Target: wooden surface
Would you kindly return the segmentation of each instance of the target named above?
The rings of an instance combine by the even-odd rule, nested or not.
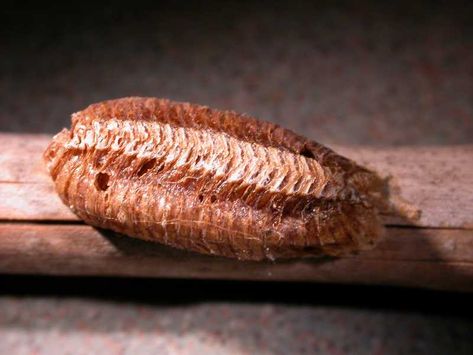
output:
[[[272,263],[242,262],[184,252],[98,230],[82,224],[59,200],[41,162],[41,156],[50,136],[0,134],[0,272],[81,275],[110,275],[269,280],[290,280],[395,285],[473,291],[473,146],[415,148],[411,147],[395,148],[335,147],[337,151],[369,167],[388,179],[393,210],[384,216],[387,233],[376,249],[354,256],[334,259],[328,258],[296,260]]]

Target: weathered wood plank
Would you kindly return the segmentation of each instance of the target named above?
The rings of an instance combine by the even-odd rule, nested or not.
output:
[[[338,152],[357,161],[361,164],[377,172],[382,176],[389,179],[389,187],[391,200],[397,210],[403,212],[404,218],[392,216],[387,219],[388,223],[429,227],[473,228],[473,144],[463,146],[433,147],[405,147],[391,148],[359,147],[335,147]]]
[[[0,273],[26,273],[56,275],[88,275],[211,278],[229,279],[307,281],[393,285],[469,291],[473,291],[473,232],[469,230],[454,230],[399,228],[387,228],[387,235],[375,250],[355,256],[333,259],[325,258],[275,262],[241,262],[229,259],[200,255],[100,231],[85,225],[47,225],[15,223],[0,225]]]
[[[386,216],[386,223],[406,226],[400,227],[387,226],[387,235],[374,250],[359,255],[335,259],[321,258],[269,263],[243,262],[194,254],[101,231],[85,225],[71,223],[78,220],[58,198],[41,160],[41,155],[51,136],[0,134],[0,221],[0,272],[66,275],[99,275],[274,280],[288,280],[396,285],[455,290],[473,291],[473,146],[415,148],[411,147],[393,148],[334,147],[341,153],[390,178],[389,183],[392,203],[404,216]],[[30,221],[51,222],[48,224],[35,224]],[[53,221],[63,221],[69,224],[58,224]]]
[[[48,220],[51,221],[72,221],[78,219],[61,201],[54,189],[53,184],[49,182],[45,183],[10,183],[0,182],[0,220],[17,220],[40,221]]]
[[[376,171],[384,177],[389,177],[391,200],[397,210],[402,212],[404,216],[386,216],[386,224],[409,225],[429,227],[473,228],[473,146],[439,147],[419,148],[413,147],[393,148],[343,147],[334,147],[339,152],[359,162]],[[0,134],[0,220],[61,220],[65,221],[78,219],[60,201],[55,192],[41,160],[41,154],[51,137],[42,135],[24,135]]]

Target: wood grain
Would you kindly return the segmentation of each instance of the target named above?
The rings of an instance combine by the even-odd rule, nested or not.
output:
[[[473,228],[473,145],[465,145],[463,146],[433,147],[403,147],[391,148],[359,147],[334,147],[338,152],[377,172],[382,176],[388,179],[390,196],[395,209],[405,216],[394,215],[387,217],[386,223],[430,227]]]
[[[52,136],[40,135],[28,135],[0,134],[0,220],[19,220],[42,221],[47,220],[66,221],[78,219],[67,207],[63,205],[56,193],[50,177],[42,160],[42,154]]]
[[[98,230],[85,225],[4,224],[0,230],[0,273],[27,273],[57,275],[92,275],[230,279],[305,281],[393,285],[469,291],[473,291],[473,236],[471,231],[430,229],[388,228],[388,234],[375,250],[351,257],[335,258],[316,258],[279,262],[244,262],[192,253],[117,235],[111,232]]]
[[[97,230],[80,222],[59,199],[41,161],[41,155],[51,136],[0,134],[0,264],[0,272],[66,275],[103,275],[265,280],[284,280],[395,285],[454,290],[473,291],[473,178],[473,146],[379,148],[357,147],[335,147],[335,150],[375,170],[383,176],[389,178],[391,201],[400,214],[386,215],[387,233],[376,249],[359,255],[334,259],[326,258],[276,262],[243,262],[185,252]]]
[[[386,224],[405,225],[439,228],[473,228],[473,152],[473,146],[383,148],[371,147],[333,147],[336,151],[368,167],[388,179],[391,200],[397,213],[392,213],[385,217]],[[0,220],[52,220],[65,221],[78,219],[60,201],[53,189],[51,181],[40,156],[52,137],[43,135],[24,135],[0,134],[0,167]],[[12,196],[17,196],[13,201]]]

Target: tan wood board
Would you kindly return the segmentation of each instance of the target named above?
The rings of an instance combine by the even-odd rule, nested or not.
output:
[[[384,216],[388,231],[376,249],[354,256],[339,258],[317,258],[276,262],[244,262],[186,252],[101,231],[82,224],[59,199],[42,162],[41,155],[51,136],[0,134],[0,272],[69,275],[101,275],[237,279],[258,280],[288,280],[395,285],[473,291],[473,146],[377,148],[369,147],[334,147],[337,151],[376,171],[389,180],[391,200],[397,210],[403,212],[403,216],[392,214]]]
[[[382,176],[387,178],[389,182],[391,199],[397,210],[402,212],[403,216],[390,215],[385,218],[386,224],[412,225],[427,227],[473,228],[473,146],[380,148],[366,147],[335,147],[335,150],[378,172]],[[60,201],[55,192],[51,181],[45,169],[41,155],[51,136],[0,134],[0,220],[58,220],[65,221],[78,219]]]
[[[200,255],[126,237],[107,231],[102,231],[86,225],[14,224],[2,224],[0,231],[0,273],[25,273],[59,275],[90,275],[201,278],[262,280],[306,281],[392,285],[468,291],[473,291],[473,237],[471,231],[461,230],[421,229],[388,227],[386,236],[375,250],[364,252],[359,255],[340,258],[317,258],[272,262],[245,262],[217,257]]]

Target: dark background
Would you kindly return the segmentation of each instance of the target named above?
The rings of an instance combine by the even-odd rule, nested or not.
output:
[[[121,4],[113,2],[77,3],[68,6],[45,2],[29,6],[2,5],[0,61],[0,129],[5,131],[56,132],[69,124],[70,114],[92,103],[106,99],[132,95],[165,97],[245,112],[277,122],[325,143],[402,145],[409,144],[457,144],[473,142],[473,2],[405,1],[382,2],[298,1],[172,1],[140,2],[134,1]]]
[[[246,112],[281,124],[326,144],[417,145],[473,143],[473,2],[407,1],[394,2],[294,1],[231,2],[205,1],[162,1],[145,3],[136,1],[119,4],[114,2],[58,4],[51,2],[2,4],[0,22],[0,131],[54,133],[69,125],[70,114],[94,102],[126,95],[157,96]],[[327,285],[188,280],[26,277],[28,276],[0,276],[0,353],[238,353],[284,354],[297,353],[346,354],[356,353],[391,354],[473,354],[473,325],[471,295],[395,288]]]

